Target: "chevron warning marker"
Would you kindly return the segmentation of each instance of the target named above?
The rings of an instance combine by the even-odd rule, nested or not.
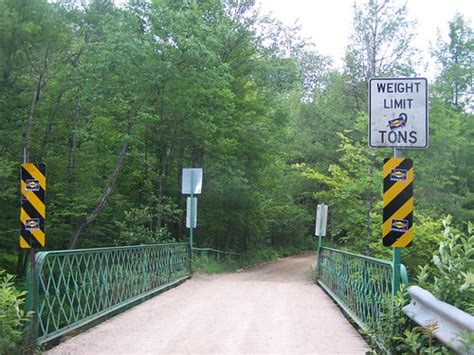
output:
[[[403,248],[411,245],[413,238],[413,163],[411,159],[401,158],[388,158],[384,160],[383,173],[383,223],[382,230],[383,246]]]
[[[21,165],[21,202],[20,219],[21,231],[19,240],[20,248],[25,249],[41,247],[45,247],[45,226],[46,208],[45,204],[46,182],[46,167],[44,163],[26,163]]]

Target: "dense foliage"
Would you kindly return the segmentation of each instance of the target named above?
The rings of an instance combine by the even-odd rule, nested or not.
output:
[[[133,2],[119,7],[106,0],[48,2],[44,0],[1,0],[0,5],[0,70],[1,170],[0,179],[1,229],[0,233],[1,265],[13,271],[18,238],[18,170],[23,159],[47,163],[47,248],[86,247],[160,242],[187,239],[183,221],[185,200],[179,191],[182,167],[202,167],[204,171],[204,188],[199,200],[199,227],[196,233],[197,244],[228,250],[247,251],[266,246],[307,248],[312,242],[307,238],[311,208],[296,200],[293,184],[300,177],[287,163],[288,155],[285,148],[290,138],[288,97],[302,97],[302,88],[316,85],[318,72],[325,64],[325,59],[305,48],[292,30],[256,12],[253,1],[223,1],[177,2],[173,1]]]
[[[419,268],[417,277],[411,281],[431,292],[434,296],[470,314],[474,313],[474,275],[473,271],[474,257],[474,227],[468,223],[468,230],[466,234],[458,232],[451,225],[452,220],[450,216],[443,221],[444,230],[442,234],[439,249],[433,253],[431,262]],[[434,335],[438,327],[435,321],[424,327],[419,326],[404,315],[402,308],[410,302],[404,286],[396,297],[387,297],[380,321],[373,324],[367,331],[368,339],[374,349],[382,345],[385,353],[436,354],[449,354],[450,352],[437,341]],[[474,346],[474,337],[468,332],[457,334],[461,344],[466,347],[465,353],[469,353],[469,347]]]
[[[421,286],[429,290],[438,298],[465,311],[470,314],[474,314],[474,227],[470,222],[468,225],[468,232],[465,234],[452,229],[451,225],[451,218],[447,218],[443,223],[445,228],[439,248],[434,254],[432,260],[432,265],[426,265],[420,268],[417,281]]]
[[[17,290],[17,289],[14,285],[14,276],[12,275],[6,274],[4,270],[0,270],[0,354],[12,354],[21,353],[21,350],[17,346],[23,335],[23,327],[30,315],[25,313],[23,309],[24,298],[26,292]]]
[[[181,172],[183,167],[203,167],[204,187],[199,199],[198,224],[195,240],[197,245],[238,252],[252,252],[266,248],[299,250],[312,247],[316,243],[311,237],[316,203],[329,203],[330,216],[329,233],[331,241],[354,251],[387,258],[391,251],[380,244],[381,198],[381,169],[383,158],[392,155],[389,150],[367,148],[367,80],[374,76],[424,76],[417,72],[417,52],[411,45],[415,25],[404,7],[389,1],[369,0],[354,7],[354,28],[342,70],[332,67],[330,59],[319,55],[312,44],[298,37],[298,31],[260,13],[252,0],[192,1],[180,2],[165,0],[120,2],[118,6],[111,0],[74,1],[0,0],[0,206],[0,267],[19,272],[26,257],[18,257],[19,164],[24,160],[47,163],[47,249],[57,249],[187,240],[183,223],[185,200],[180,191]],[[432,54],[440,65],[436,79],[430,83],[430,149],[406,152],[415,164],[415,244],[404,252],[403,260],[411,272],[429,262],[440,241],[441,217],[450,214],[457,229],[467,228],[461,223],[474,218],[473,121],[472,116],[473,30],[461,14],[449,23],[449,41],[440,40]]]
[[[416,28],[405,7],[388,0],[364,0],[354,6],[354,28],[341,70],[333,67],[329,58],[319,55],[312,44],[299,37],[297,28],[290,28],[260,13],[253,0],[152,1],[74,0],[0,0],[0,268],[22,276],[27,257],[18,250],[19,220],[19,165],[24,161],[47,163],[47,249],[124,245],[188,240],[184,220],[185,199],[180,190],[182,167],[202,167],[204,171],[203,194],[199,195],[198,226],[195,235],[196,245],[248,254],[254,262],[313,247],[314,206],[322,202],[329,205],[328,239],[344,249],[389,259],[391,250],[380,245],[382,177],[382,160],[392,154],[389,150],[367,148],[367,82],[373,76],[425,76],[418,69],[419,53],[411,45]],[[430,146],[428,150],[404,152],[415,161],[415,243],[404,251],[402,259],[413,276],[420,265],[424,265],[419,281],[442,299],[472,312],[472,226],[463,222],[474,219],[474,129],[472,92],[474,36],[471,24],[458,13],[449,24],[449,40],[439,40],[431,55],[440,65],[435,79],[430,82]],[[12,287],[12,279],[1,271],[0,302],[15,305],[8,308],[7,335],[2,334],[2,349],[16,343],[24,316],[17,311],[23,296]],[[402,343],[387,330],[387,342],[415,352],[422,336],[392,322],[393,332],[408,331]],[[443,236],[441,218],[452,215],[451,226]]]

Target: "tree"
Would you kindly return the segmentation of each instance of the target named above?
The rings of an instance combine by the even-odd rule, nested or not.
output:
[[[414,22],[408,19],[406,5],[398,6],[391,0],[369,0],[361,6],[354,5],[354,33],[352,37],[352,41],[346,54],[345,67],[358,111],[366,112],[368,80],[373,77],[382,76],[396,77],[402,75],[407,76],[413,73],[413,67],[414,49],[409,45],[414,36],[413,31]],[[375,178],[375,154],[373,150],[366,150],[369,161],[368,171],[369,177],[369,182],[372,187],[368,190],[366,202],[368,207],[366,212],[367,230],[369,244],[373,234],[373,221],[372,217],[376,197],[374,184],[378,184]],[[370,253],[369,248],[365,252]]]
[[[433,54],[440,65],[442,69],[437,79],[437,83],[435,90],[444,100],[459,109],[472,112],[474,108],[472,105],[472,98],[474,66],[474,32],[469,22],[466,21],[462,15],[458,13],[449,23],[449,42],[444,42],[439,36],[437,47],[434,51]]]
[[[411,42],[414,37],[414,21],[408,19],[406,5],[399,6],[392,0],[367,0],[362,6],[354,5],[354,32],[351,36],[351,42],[346,53],[346,69],[353,80],[366,82],[373,76],[396,76],[413,74],[413,55],[415,51],[411,46]]]

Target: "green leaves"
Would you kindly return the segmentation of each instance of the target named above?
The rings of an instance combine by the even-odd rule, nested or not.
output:
[[[308,228],[307,208],[294,203],[290,181],[295,175],[290,166],[286,165],[290,115],[286,98],[301,98],[303,76],[312,81],[307,86],[315,87],[325,60],[306,48],[294,30],[259,16],[252,1],[206,1],[179,3],[175,1],[131,2],[121,7],[110,1],[92,1],[79,8],[69,2],[50,3],[44,0],[26,0],[30,6],[22,10],[15,1],[3,0],[1,5],[0,65],[6,85],[0,89],[1,118],[6,124],[0,131],[2,155],[5,169],[0,172],[0,178],[6,188],[0,191],[0,198],[7,210],[1,217],[9,227],[0,231],[0,242],[11,251],[15,250],[18,221],[16,162],[20,162],[23,127],[34,102],[30,140],[31,158],[45,161],[48,166],[47,216],[47,246],[52,249],[64,248],[73,229],[92,214],[105,192],[112,191],[97,216],[97,221],[81,231],[80,247],[187,238],[183,218],[184,200],[179,192],[181,168],[188,166],[204,167],[206,179],[197,237],[199,243],[219,244],[234,249],[257,248],[271,242],[278,246],[300,245]],[[123,141],[128,143],[122,171],[114,187],[109,184]],[[278,220],[284,220],[288,233],[278,226]]]
[[[75,226],[93,211],[109,183],[123,141],[129,142],[121,173],[97,221],[82,231],[79,246],[188,238],[183,223],[184,199],[179,192],[181,168],[195,166],[205,168],[204,192],[199,201],[199,220],[195,238],[199,244],[239,250],[256,249],[264,246],[306,248],[311,233],[315,202],[330,203],[330,229],[333,239],[357,250],[384,256],[389,252],[380,246],[379,226],[381,207],[381,163],[387,152],[368,150],[366,140],[366,73],[411,73],[408,46],[410,23],[404,8],[380,1],[371,0],[357,8],[353,44],[343,71],[330,68],[330,59],[320,55],[309,42],[301,38],[296,27],[288,28],[272,18],[260,16],[252,1],[134,1],[119,7],[110,1],[92,1],[80,8],[69,2],[0,0],[0,166],[0,192],[1,214],[0,247],[9,251],[8,263],[16,249],[18,229],[18,166],[21,160],[24,129],[34,102],[30,144],[31,160],[45,161],[48,166],[48,191],[47,244],[50,249],[64,248]],[[447,103],[449,83],[463,83],[468,71],[469,25],[458,19],[452,25],[451,41],[440,47],[439,57],[447,71],[439,79],[431,101],[431,147],[428,151],[408,153],[416,159],[416,244],[406,253],[408,268],[415,270],[418,262],[428,261],[440,237],[436,216],[447,209],[458,220],[469,220],[474,209],[471,161],[472,141],[472,115]],[[372,44],[373,14],[380,14],[376,53],[366,45]],[[463,73],[455,65],[455,48],[460,50]],[[402,57],[402,67],[392,61]],[[41,86],[35,101],[32,93]]]
[[[472,226],[469,222],[467,234],[463,234],[459,232],[451,226],[452,221],[452,217],[448,216],[443,222],[444,230],[444,236],[439,245],[439,250],[433,257],[432,261],[435,267],[430,273],[428,267],[421,269],[420,281],[425,282],[430,274],[433,278],[433,284],[425,283],[424,285],[437,297],[443,301],[460,308],[469,313],[474,310],[474,276],[473,271],[474,263],[474,259],[472,258],[474,246],[474,237],[472,233]]]
[[[457,13],[449,23],[449,41],[445,42],[439,37],[437,46],[433,54],[437,60],[442,66],[442,70],[438,77],[437,84],[434,89],[435,93],[448,103],[461,110],[472,110],[472,96],[469,92],[472,80],[473,65],[474,33],[471,23],[464,18],[462,14]]]
[[[6,273],[5,270],[0,270],[0,354],[8,354],[17,353],[22,338],[23,326],[31,315],[32,314],[27,314],[22,310],[26,291],[18,291],[14,285],[14,276]]]

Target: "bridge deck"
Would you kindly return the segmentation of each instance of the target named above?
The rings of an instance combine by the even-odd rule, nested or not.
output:
[[[189,354],[200,353],[229,354],[260,353],[290,354],[294,353],[309,354],[365,354],[369,349],[367,345],[323,291],[308,280],[307,272],[315,256],[300,256],[281,260],[238,273],[209,276],[198,276],[178,287],[160,295],[77,336],[68,340],[46,353],[51,354],[121,354],[148,353],[160,354],[169,353]]]

